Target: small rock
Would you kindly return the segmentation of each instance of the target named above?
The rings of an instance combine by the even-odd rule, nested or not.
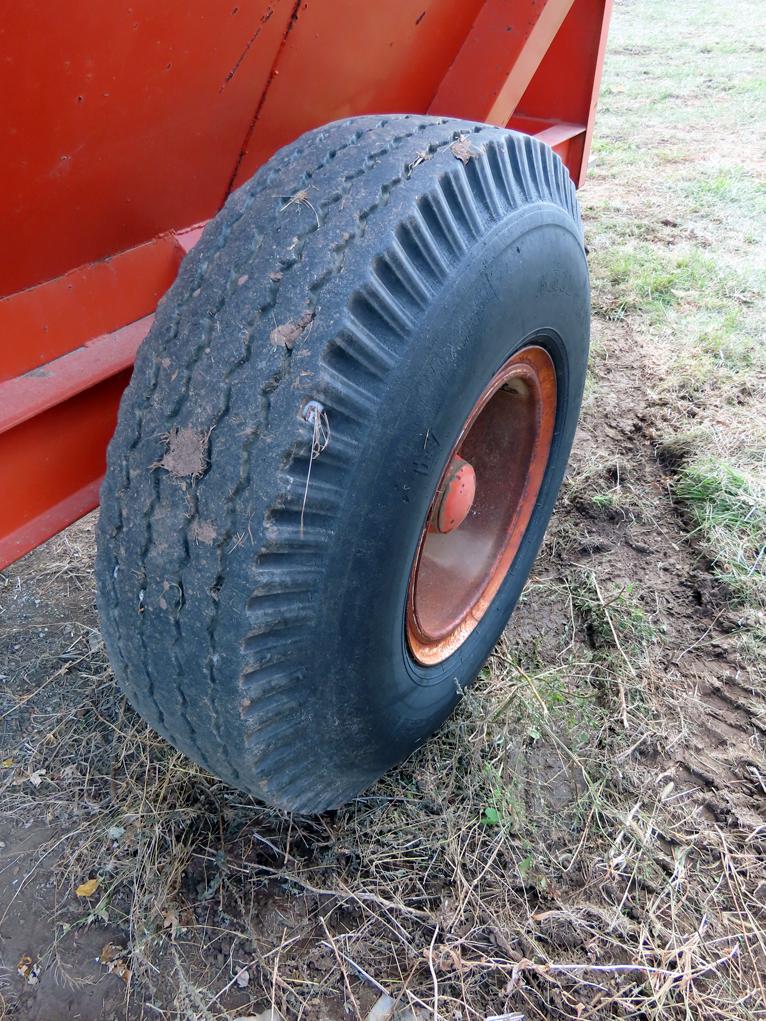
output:
[[[247,1015],[239,1016],[233,1020],[235,1021],[284,1021],[280,1013],[274,1008],[269,1008],[256,1015]]]
[[[396,1002],[392,997],[386,994],[382,994],[372,1007],[367,1016],[366,1021],[389,1021],[393,1014]]]

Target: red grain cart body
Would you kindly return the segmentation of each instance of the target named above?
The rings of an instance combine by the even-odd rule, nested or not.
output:
[[[78,0],[53,14],[47,4],[31,0],[7,8],[0,25],[0,136],[3,154],[0,186],[0,567],[13,561],[97,505],[106,449],[136,349],[151,325],[156,304],[173,281],[180,262],[231,191],[245,182],[275,151],[307,130],[333,119],[372,112],[427,112],[504,125],[536,136],[554,147],[579,185],[587,163],[611,0],[255,0],[106,3]]]
[[[0,209],[0,569],[101,503],[94,570],[102,635],[116,679],[136,710],[177,748],[230,784],[288,811],[318,812],[341,806],[414,750],[442,724],[488,658],[518,600],[551,516],[576,430],[587,366],[590,306],[586,249],[575,191],[587,162],[611,0],[135,0],[129,4],[76,0],[54,16],[40,0],[10,6],[0,23]]]

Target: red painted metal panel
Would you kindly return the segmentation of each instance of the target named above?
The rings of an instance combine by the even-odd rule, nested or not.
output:
[[[444,78],[429,108],[431,113],[459,116],[501,125],[507,124],[572,5],[573,0],[548,0],[544,3],[534,0],[486,0],[459,53]]]
[[[0,569],[30,550],[98,505],[98,492],[105,468],[105,450],[114,428],[120,398],[130,376],[136,352],[155,318],[151,313],[120,328],[94,338],[25,373],[0,383],[0,545]],[[135,284],[138,303],[116,307],[135,311],[140,303],[154,309],[148,288],[156,286],[159,272],[169,287],[183,255],[197,243],[204,225],[196,226],[132,250],[113,260],[128,284]],[[90,300],[83,305],[83,322],[92,324],[114,314],[109,293],[99,302],[97,283],[103,280],[103,263],[82,267],[76,275],[77,284],[87,290],[74,293]],[[60,286],[71,274],[36,288],[13,297],[17,300],[41,291],[40,302],[49,314],[58,310],[69,314],[71,331],[51,332],[57,344],[77,334],[76,301],[70,305],[69,290]],[[36,329],[40,322],[23,309]]]
[[[337,118],[366,113],[409,112],[426,111],[446,71],[459,49],[481,5],[481,0],[326,0],[322,2],[302,2],[274,72],[264,102],[257,115],[235,183],[242,184],[275,150],[309,129]]]
[[[19,557],[97,505],[98,490],[105,466],[105,449],[114,427],[119,399],[129,378],[136,351],[154,319],[148,317],[89,343],[32,372],[0,384],[0,493],[0,567]]]
[[[255,109],[293,11],[295,0],[132,0],[128,3],[81,1],[55,5],[43,0],[4,4],[0,21],[0,195],[0,296],[68,272],[70,268],[137,245],[163,232],[213,216],[222,203]]]
[[[571,156],[568,165],[576,184],[580,185],[584,178],[594,121],[604,57],[612,0],[574,0],[572,7],[517,106],[516,114],[518,118],[535,118],[576,123],[587,127],[582,138],[577,140],[577,152]]]
[[[60,277],[0,300],[0,335],[4,340],[0,353],[0,382],[23,374],[54,359],[101,334],[109,332],[152,312],[174,279],[185,251],[173,235],[167,235],[100,262],[82,266]],[[0,417],[4,410],[0,402]]]
[[[201,221],[216,213],[232,185],[244,182],[273,151],[307,129],[341,116],[373,112],[429,110],[510,125],[541,137],[558,151],[579,183],[590,141],[611,0],[388,0],[383,4],[354,0],[165,0],[133,0],[130,7],[79,0],[67,6],[65,16],[53,17],[42,0],[11,6],[0,21],[0,144],[5,157],[0,167],[0,296],[0,356],[0,568],[96,505],[107,443],[136,346],[148,327],[156,301],[173,280],[181,257],[199,239]],[[174,236],[170,231],[197,223]]]
[[[120,329],[92,340],[86,344],[35,370],[0,384],[0,434],[14,428],[30,418],[40,414],[117,373],[132,366],[138,347],[150,329],[154,316],[150,315]]]
[[[98,486],[105,470],[105,450],[114,428],[119,400],[130,376],[130,369],[126,369],[56,405],[0,435],[0,492],[4,493],[0,506],[0,566],[10,562],[40,543],[96,505]]]
[[[101,482],[100,478],[86,484],[79,490],[70,492],[57,503],[31,518],[25,519],[22,524],[6,534],[0,535],[0,569],[18,559],[70,524],[96,508],[99,503],[99,493]]]

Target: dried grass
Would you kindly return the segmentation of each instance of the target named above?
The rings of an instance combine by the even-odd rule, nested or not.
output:
[[[556,654],[542,663],[532,644],[504,640],[453,720],[410,761],[342,811],[311,820],[269,811],[198,769],[149,730],[116,692],[102,647],[89,627],[70,623],[51,630],[51,662],[44,681],[16,699],[9,711],[26,716],[25,736],[1,793],[5,810],[17,819],[45,818],[56,823],[55,836],[27,863],[24,884],[52,867],[63,911],[44,964],[53,964],[73,928],[111,924],[123,928],[132,1001],[153,1003],[168,1018],[218,1019],[269,1004],[289,1018],[364,1016],[382,991],[431,1017],[476,1019],[520,1013],[527,1018],[742,1018],[755,1016],[763,997],[763,834],[708,824],[695,791],[678,786],[637,757],[636,747],[654,747],[674,724],[665,704],[647,708],[647,690],[662,688],[636,650],[652,647],[625,592],[603,591],[590,575],[571,577]],[[72,922],[73,889],[94,876],[100,887]],[[541,607],[560,590],[538,580],[525,599]],[[46,770],[37,788],[22,778]],[[73,575],[82,578],[81,563],[72,560]]]

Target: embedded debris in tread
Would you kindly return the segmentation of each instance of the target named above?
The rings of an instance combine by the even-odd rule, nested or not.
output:
[[[291,320],[286,323],[276,326],[270,335],[270,342],[276,347],[281,346],[291,351],[306,329],[310,326],[314,319],[315,315],[314,311],[307,311],[295,320]]]
[[[302,205],[310,209],[316,217],[317,227],[320,227],[320,219],[316,209],[309,200],[307,190],[303,189],[296,193],[282,206],[280,211],[283,212],[291,206],[295,204]]]
[[[199,479],[206,472],[208,465],[207,452],[209,433],[202,433],[189,426],[172,428],[165,438],[167,446],[162,459],[153,466],[162,468],[175,478],[189,478],[193,480]]]
[[[416,158],[409,164],[409,170],[412,171],[425,162],[433,158],[433,153],[425,149],[416,152]]]
[[[472,159],[480,156],[482,150],[473,145],[463,134],[462,136],[449,147],[454,156],[458,159],[465,165]]]

